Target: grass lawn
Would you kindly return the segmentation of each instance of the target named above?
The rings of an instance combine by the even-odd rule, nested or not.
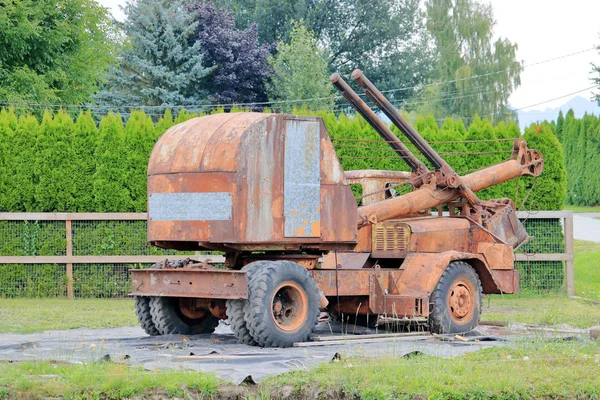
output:
[[[517,296],[507,295],[503,296],[497,295],[488,296],[484,299],[482,321],[518,322],[532,324],[546,324],[550,325],[563,324],[568,324],[575,327],[586,328],[600,324],[600,305],[595,305],[582,300],[572,299],[562,294],[539,296],[526,294]]]
[[[306,372],[290,373],[268,379],[263,386],[270,389],[289,392],[290,385],[294,394],[305,394],[321,393],[330,399],[338,397],[374,399],[419,398],[451,398],[455,399],[484,398],[597,398],[600,394],[600,374],[595,373],[600,367],[600,347],[599,343],[555,342],[519,342],[511,347],[493,348],[449,360],[425,355],[405,358],[369,360],[361,359],[344,359],[337,363],[327,364]]]
[[[0,333],[26,333],[41,332],[46,330],[69,329],[84,327],[89,328],[104,328],[128,326],[137,326],[138,322],[135,313],[133,299],[80,299],[76,300],[60,299],[1,299],[0,304]]]
[[[564,209],[573,211],[575,213],[587,213],[600,212],[600,206],[592,206],[594,207],[583,206],[565,205]]]
[[[575,240],[575,290],[577,295],[586,298],[594,300],[600,300],[600,243],[595,243],[583,241]]]
[[[280,398],[313,399],[317,398],[348,399],[449,398],[453,399],[484,398],[508,399],[527,398],[598,398],[600,394],[600,374],[592,372],[600,369],[600,343],[585,342],[543,341],[539,340],[518,342],[510,347],[494,348],[451,359],[422,355],[398,358],[371,359],[363,357],[341,359],[337,362],[328,363],[307,371],[288,373],[270,378],[257,386],[234,386],[220,381],[212,375],[189,371],[145,371],[140,368],[110,363],[83,365],[70,365],[47,362],[0,363],[0,398],[106,398],[110,399],[133,398],[196,398],[257,399]]]
[[[208,398],[215,394],[217,386],[222,382],[211,374],[202,374],[192,371],[147,371],[140,367],[131,367],[123,364],[103,363],[79,365],[56,363],[49,361],[15,363],[0,362],[0,399],[9,398],[24,398],[29,399],[38,398],[113,399],[130,398],[136,396],[141,399],[156,396],[155,398]]]

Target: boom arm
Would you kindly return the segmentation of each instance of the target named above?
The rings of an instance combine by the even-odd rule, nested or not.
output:
[[[338,74],[332,74],[331,80],[349,102],[376,130],[397,153],[406,160],[415,175],[416,171],[424,172],[420,178],[422,185],[416,185],[419,189],[401,196],[359,208],[358,227],[368,224],[410,215],[422,210],[448,203],[461,209],[461,216],[469,218],[472,222],[481,225],[495,236],[498,240],[516,247],[525,241],[528,237],[523,227],[516,217],[514,205],[510,199],[504,199],[485,201],[478,199],[474,192],[496,185],[522,175],[538,176],[543,171],[543,157],[537,150],[529,150],[525,141],[521,138],[515,139],[512,156],[510,160],[461,177],[449,165],[400,114],[382,94],[359,70],[355,70],[351,76],[361,85],[364,91],[435,168],[435,172],[430,172],[404,145],[343,80]]]

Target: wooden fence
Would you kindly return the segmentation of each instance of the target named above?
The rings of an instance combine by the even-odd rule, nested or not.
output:
[[[145,221],[147,217],[146,213],[0,213],[0,221],[52,221],[64,223],[66,246],[65,255],[38,256],[34,255],[0,255],[0,264],[65,264],[67,280],[67,298],[74,298],[73,281],[73,264],[84,264],[136,263],[145,264],[157,262],[165,259],[166,255],[73,255],[73,235],[72,222],[77,221]],[[560,220],[563,228],[564,243],[561,247],[562,252],[556,252],[516,253],[516,261],[536,262],[549,261],[561,261],[565,263],[564,279],[565,283],[564,288],[569,295],[574,295],[573,232],[573,217],[571,211],[541,211],[536,213],[520,212],[517,216],[522,220]],[[224,263],[224,257],[216,255],[202,255],[197,251],[193,258],[204,261],[208,260],[213,263]]]

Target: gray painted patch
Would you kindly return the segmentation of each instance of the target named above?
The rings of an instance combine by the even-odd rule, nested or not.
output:
[[[196,220],[200,221],[209,220],[231,220],[232,216],[232,202],[231,193],[227,192],[207,192],[203,193],[154,193],[150,195],[149,202],[149,217],[153,220],[162,220],[183,221]]]
[[[285,237],[320,237],[320,135],[318,122],[310,121],[287,120],[286,125],[284,175],[284,201]]]

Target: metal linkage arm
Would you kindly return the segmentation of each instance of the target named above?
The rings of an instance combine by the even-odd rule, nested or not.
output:
[[[375,130],[406,163],[411,169],[413,173],[418,171],[421,174],[429,172],[425,164],[416,157],[398,138],[389,128],[386,124],[381,121],[377,116],[347,84],[338,73],[333,73],[330,78],[331,82],[339,89],[342,95],[354,108]]]

